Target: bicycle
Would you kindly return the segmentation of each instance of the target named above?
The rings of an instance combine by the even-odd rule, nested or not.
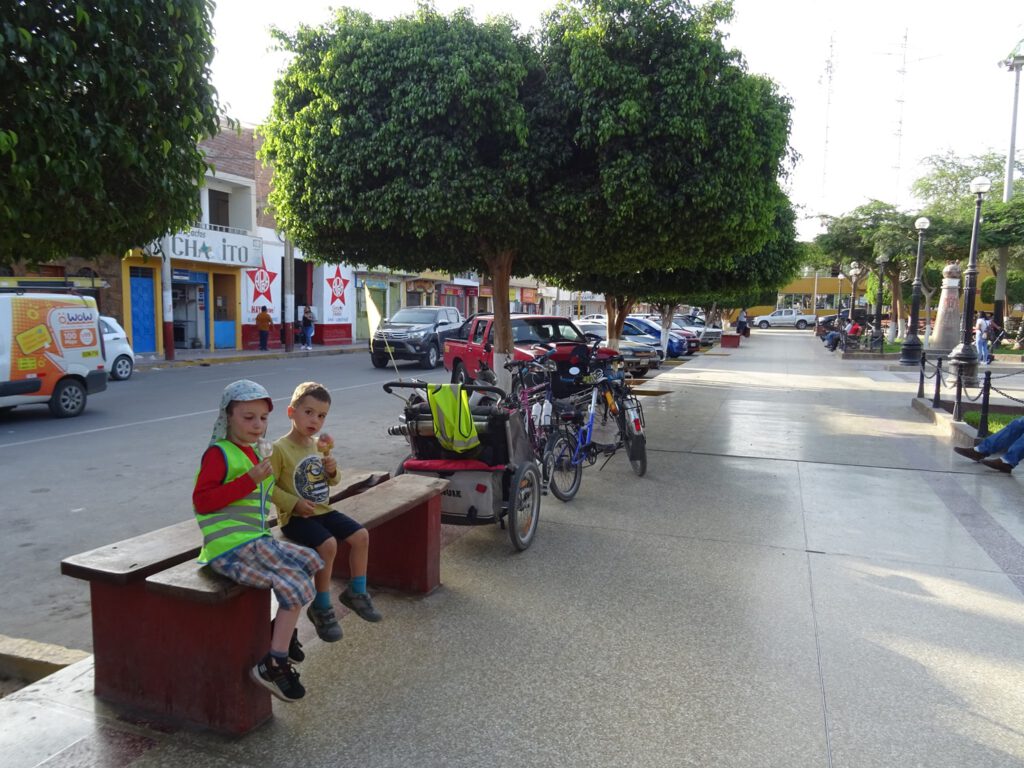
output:
[[[643,412],[639,401],[630,391],[624,374],[621,370],[621,356],[610,360],[609,367],[613,369],[607,374],[603,368],[596,368],[588,378],[592,387],[589,394],[589,405],[585,417],[575,408],[559,415],[558,423],[548,438],[548,449],[542,464],[549,474],[548,487],[555,496],[564,501],[571,500],[577,493],[581,484],[584,463],[593,466],[601,455],[607,456],[605,463],[621,448],[625,448],[632,469],[637,476],[644,476],[647,467]],[[615,423],[617,434],[614,443],[598,443],[593,439],[600,407],[600,424],[607,424],[610,416]]]

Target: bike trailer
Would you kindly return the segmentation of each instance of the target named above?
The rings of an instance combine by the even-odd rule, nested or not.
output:
[[[470,409],[480,444],[474,450],[458,452],[442,447],[435,434],[435,424],[428,403],[409,398],[400,424],[389,429],[389,434],[404,435],[410,444],[411,454],[397,467],[396,474],[406,473],[446,479],[450,483],[441,496],[441,518],[443,523],[460,525],[507,524],[513,545],[521,551],[530,545],[537,526],[541,491],[540,471],[534,459],[521,414],[496,406],[474,406]],[[391,383],[384,388],[397,387],[400,383]]]

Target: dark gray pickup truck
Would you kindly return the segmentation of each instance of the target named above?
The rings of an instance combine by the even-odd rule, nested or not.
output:
[[[385,367],[392,355],[396,360],[418,360],[423,368],[434,369],[440,360],[445,340],[455,334],[464,322],[464,318],[456,308],[439,306],[404,307],[382,323],[374,335],[369,346],[372,364],[379,369]]]

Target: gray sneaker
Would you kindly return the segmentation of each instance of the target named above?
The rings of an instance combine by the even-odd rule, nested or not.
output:
[[[340,623],[337,620],[333,608],[321,609],[317,609],[311,604],[307,609],[307,616],[316,629],[317,634],[320,639],[326,642],[336,642],[342,639],[343,633]]]
[[[378,622],[382,620],[382,616],[375,608],[369,593],[356,594],[347,589],[339,596],[340,602],[353,611],[361,618],[370,622]]]

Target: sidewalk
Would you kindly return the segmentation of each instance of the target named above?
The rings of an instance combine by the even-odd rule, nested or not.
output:
[[[648,476],[635,479],[622,456],[586,470],[581,491],[570,504],[546,496],[536,542],[526,553],[513,554],[505,531],[466,528],[442,550],[442,589],[422,600],[378,592],[384,622],[372,626],[348,614],[342,643],[322,645],[303,620],[305,702],[275,705],[275,720],[240,740],[134,721],[93,698],[90,658],[0,701],[0,750],[7,768],[35,766],[304,766],[635,767],[996,768],[1024,765],[1024,479],[993,472],[953,454],[941,430],[911,409],[918,372],[889,370],[887,361],[838,361],[804,331],[755,332],[739,349],[717,350],[662,371],[642,385],[650,452]],[[188,674],[188,660],[167,659]]]
[[[207,350],[199,349],[175,349],[175,359],[171,361],[155,354],[140,354],[136,356],[135,368],[139,370],[197,365],[209,365],[234,362],[243,362],[255,359],[275,359],[300,356],[306,357],[354,353],[368,354],[368,342],[364,340],[342,345],[314,345],[313,350],[303,350],[297,344],[291,353],[287,352],[283,346],[264,352],[257,349],[238,350],[234,349]]]

